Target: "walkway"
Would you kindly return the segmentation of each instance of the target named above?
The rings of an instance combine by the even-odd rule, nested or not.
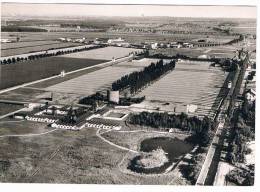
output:
[[[138,151],[132,150],[122,146],[116,144],[108,140],[101,136],[101,134],[103,134],[111,131],[113,130],[109,130],[105,132],[101,133],[100,134],[100,130],[101,130],[103,129],[98,129],[96,133],[97,138],[98,137],[105,142],[111,145],[112,146],[119,148],[119,149],[135,153],[139,153]]]

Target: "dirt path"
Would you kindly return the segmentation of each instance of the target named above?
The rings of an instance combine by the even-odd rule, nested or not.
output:
[[[122,146],[116,144],[108,140],[101,136],[101,134],[106,133],[110,131],[113,131],[111,130],[101,133],[100,132],[101,129],[98,129],[96,133],[97,138],[98,137],[105,142],[111,145],[112,146],[119,148],[119,149],[135,153],[140,153],[138,151],[132,150]]]

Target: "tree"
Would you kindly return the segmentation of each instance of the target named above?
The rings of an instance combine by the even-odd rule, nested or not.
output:
[[[12,62],[12,61],[9,57],[7,60],[8,65],[9,64],[13,63]]]
[[[159,60],[156,64],[152,63],[141,71],[137,72],[136,71],[124,76],[117,80],[112,83],[112,90],[116,91],[117,90],[123,90],[127,88],[130,88],[131,95],[137,92],[141,89],[146,86],[154,80],[158,78],[167,72],[174,69],[175,67],[175,61],[173,60],[168,63],[164,64],[163,65],[163,60]]]

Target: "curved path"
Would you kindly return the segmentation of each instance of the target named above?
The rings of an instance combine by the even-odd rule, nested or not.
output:
[[[139,132],[147,132],[151,133],[155,132],[153,133],[167,134],[168,132],[153,131],[139,130],[129,131],[125,131],[109,130],[102,133],[100,133],[100,130],[103,130],[99,128],[96,133],[97,138],[98,137],[105,142],[111,145],[112,146],[116,147],[123,150],[135,153],[139,153],[139,152],[125,147],[118,145],[108,140],[101,136],[103,134],[111,131],[118,132],[124,132],[128,133]]]
[[[98,129],[96,133],[97,138],[98,137],[105,142],[111,145],[112,146],[119,148],[119,149],[135,153],[140,153],[138,151],[132,150],[128,148],[118,145],[108,140],[101,136],[101,134],[112,131],[113,130],[111,130],[101,133],[100,132],[101,129]]]
[[[158,133],[165,134],[170,132],[157,131],[153,131],[141,130],[125,131],[116,131],[116,130],[113,132],[124,132],[129,133],[142,132],[154,133]]]
[[[9,137],[27,137],[38,136],[47,134],[55,131],[59,129],[54,129],[46,132],[34,134],[28,134],[14,135],[16,134],[12,135],[1,135],[0,138]]]

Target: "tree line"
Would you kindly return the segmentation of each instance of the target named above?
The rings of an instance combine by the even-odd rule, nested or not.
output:
[[[188,141],[204,146],[208,144],[210,138],[209,131],[213,129],[214,127],[212,122],[211,119],[206,116],[202,119],[200,119],[196,116],[190,117],[186,114],[184,113],[178,114],[174,114],[154,112],[151,113],[147,112],[142,112],[138,114],[133,114],[130,116],[129,123],[136,125],[147,126],[155,128],[160,128],[164,129],[175,128],[179,129],[183,131],[188,131],[192,134]]]
[[[250,103],[245,99],[243,103],[241,108],[235,111],[235,116],[233,120],[234,124],[229,139],[229,146],[227,150],[228,152],[227,159],[230,163],[234,164],[238,162],[243,163],[245,160],[245,155],[250,152],[248,148],[247,147],[246,143],[255,137],[255,102]]]
[[[48,49],[45,53],[33,54],[35,55],[30,55],[27,57],[14,57],[6,59],[4,59],[1,61],[1,65],[14,64],[18,62],[21,62],[29,60],[36,60],[42,58],[54,56],[57,56],[72,53],[83,51],[99,48],[104,47],[102,46],[96,46],[94,47],[88,47],[80,48],[76,48],[69,50],[63,50],[55,52],[49,53],[48,54]],[[50,48],[49,50],[51,50]]]
[[[152,63],[141,71],[136,71],[126,75],[117,80],[112,83],[112,90],[116,91],[120,91],[125,89],[128,88],[130,89],[130,93],[133,94],[135,93],[148,84],[157,79],[161,76],[169,71],[174,69],[175,67],[175,60],[172,60],[168,63],[164,64],[162,59],[156,63]]]
[[[212,62],[212,66],[214,66],[217,64],[219,64],[222,68],[225,71],[230,72],[236,70],[236,64],[239,64],[240,66],[240,62],[234,59],[226,58],[204,58],[192,57],[185,55],[176,53],[178,54],[171,56],[170,56],[160,53],[155,54],[151,55],[150,56],[149,51],[145,51],[144,54],[145,57],[150,58],[168,59],[172,59],[176,60],[180,59],[193,61]]]
[[[11,25],[7,26],[1,26],[1,31],[4,32],[47,32],[47,30],[46,29],[38,28],[23,26],[18,26]]]

